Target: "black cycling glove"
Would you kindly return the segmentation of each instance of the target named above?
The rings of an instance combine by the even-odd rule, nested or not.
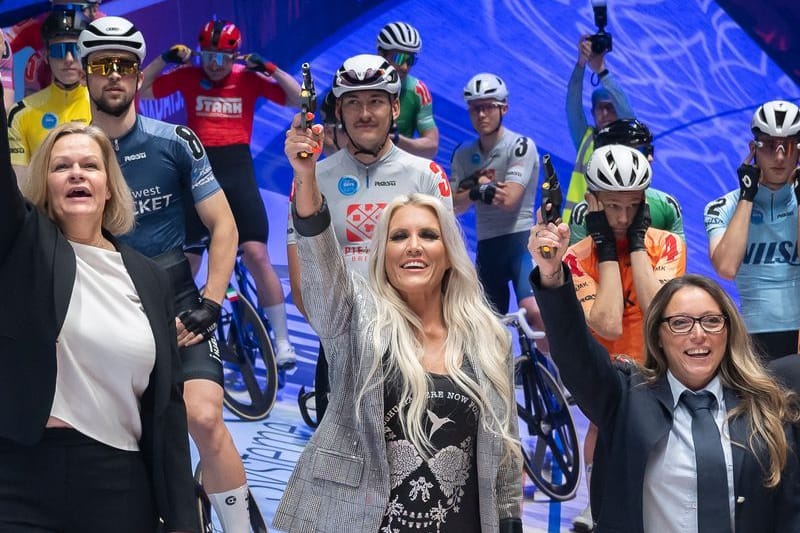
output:
[[[204,339],[208,339],[214,331],[216,329],[221,310],[221,306],[213,300],[203,297],[199,307],[193,310],[180,313],[178,317],[188,331],[192,333],[202,335]]]
[[[758,191],[758,187],[760,174],[760,170],[757,166],[744,163],[737,170],[740,187],[740,201],[743,200],[753,202]]]
[[[264,73],[271,76],[277,70],[277,66],[273,63],[269,61],[265,61],[258,53],[252,53],[245,56],[244,59],[247,65],[247,69],[252,71]]]
[[[191,52],[188,47],[182,44],[176,44],[171,47],[166,51],[161,54],[161,58],[167,63],[176,64],[183,64],[185,60],[181,56]]]
[[[478,182],[479,178],[483,175],[483,170],[478,170],[461,180],[458,185],[458,191],[464,191],[472,189]]]
[[[475,201],[479,200],[486,204],[491,204],[493,199],[495,196],[497,188],[493,181],[488,183],[475,185],[470,189],[469,196],[470,200]]]
[[[598,262],[611,261],[617,261],[616,240],[613,231],[610,226],[604,211],[589,211],[586,216],[586,227],[594,242],[597,252]]]
[[[632,221],[627,230],[628,246],[628,252],[646,250],[645,241],[645,235],[651,224],[651,219],[650,210],[648,204],[643,200],[640,204]]]
[[[797,168],[793,173],[792,181],[792,185],[796,200],[800,207],[800,168]]]

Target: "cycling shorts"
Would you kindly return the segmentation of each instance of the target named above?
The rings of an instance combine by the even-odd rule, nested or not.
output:
[[[166,269],[174,290],[176,316],[185,311],[190,311],[200,306],[202,298],[193,280],[190,266],[182,250],[176,249],[152,258],[161,266]],[[216,338],[212,336],[209,340],[190,346],[178,348],[182,363],[183,381],[194,379],[205,379],[223,386],[223,377],[221,357]]]
[[[476,266],[487,298],[501,315],[508,312],[510,294],[508,283],[512,282],[517,302],[534,295],[529,281],[529,277],[534,265],[527,247],[529,236],[529,231],[523,231],[477,241]]]
[[[267,243],[269,231],[268,220],[264,205],[256,180],[252,157],[248,145],[238,144],[218,147],[207,147],[206,151],[214,174],[224,192],[229,203],[236,223],[239,235],[239,244],[250,241]],[[186,241],[186,251],[192,253],[202,253],[208,243],[208,232],[197,215],[196,210],[187,206],[186,213],[187,236]]]

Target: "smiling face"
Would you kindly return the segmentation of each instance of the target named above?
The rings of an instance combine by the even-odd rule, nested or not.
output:
[[[57,140],[53,146],[47,171],[47,202],[51,216],[62,228],[67,227],[76,222],[95,221],[100,228],[106,203],[111,197],[101,148],[91,137],[81,134],[69,134]]]
[[[668,324],[664,322],[659,326],[659,342],[667,361],[668,368],[681,383],[691,390],[699,390],[706,386],[716,374],[726,352],[729,331],[727,325],[718,333],[707,333],[698,322],[694,323],[687,334],[676,334],[671,331]],[[707,315],[722,315],[721,308],[710,294],[700,287],[686,286],[676,291],[664,310],[663,317],[682,315],[695,318]]]
[[[406,205],[396,209],[392,214],[389,224],[385,258],[385,268],[389,282],[402,296],[407,301],[411,296],[441,294],[443,277],[451,265],[442,238],[441,228],[435,212],[430,208],[411,205]]]

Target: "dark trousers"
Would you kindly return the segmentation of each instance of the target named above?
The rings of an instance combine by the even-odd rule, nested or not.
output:
[[[141,453],[119,450],[98,442],[72,429],[47,429],[42,440],[34,446],[24,446],[0,439],[0,533],[145,533],[157,531],[158,523],[149,476]]]

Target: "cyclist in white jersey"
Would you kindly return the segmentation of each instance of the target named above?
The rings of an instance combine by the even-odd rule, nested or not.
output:
[[[398,195],[419,192],[439,197],[448,206],[452,206],[450,186],[446,173],[436,162],[409,154],[396,146],[388,136],[399,113],[400,78],[395,70],[383,57],[365,54],[348,58],[337,71],[332,88],[336,101],[336,116],[339,123],[338,135],[347,139],[347,146],[318,163],[315,171],[320,190],[327,202],[338,241],[344,253],[347,267],[363,275],[367,276],[367,258],[372,232],[385,205]],[[287,254],[293,301],[300,311],[304,313],[300,288],[300,264],[297,252],[292,218],[290,213],[287,240]],[[321,391],[327,378],[327,371],[323,382],[318,369],[316,391]],[[296,175],[294,187],[302,186],[302,178]],[[319,420],[322,411],[318,395],[317,414]],[[295,130],[290,130],[286,140],[296,134]],[[317,366],[326,363],[321,356]]]
[[[472,77],[464,88],[464,95],[473,127],[478,134],[478,138],[460,146],[454,152],[451,165],[451,183],[455,189],[454,204],[457,213],[465,212],[474,205],[478,239],[476,259],[478,271],[488,299],[502,315],[508,311],[510,294],[508,284],[512,283],[518,305],[526,309],[528,322],[541,331],[543,326],[528,277],[529,269],[534,265],[526,246],[533,221],[533,208],[539,169],[538,151],[532,139],[514,132],[503,126],[503,118],[508,110],[508,88],[500,77],[489,73],[481,73]],[[547,350],[547,344],[540,342],[540,347]]]
[[[751,130],[755,138],[749,142],[750,152],[738,170],[739,188],[709,203],[705,209],[705,225],[709,240],[709,254],[713,266],[720,278],[734,279],[740,296],[742,314],[749,333],[765,356],[772,359],[797,352],[800,317],[800,299],[797,292],[800,285],[800,262],[797,250],[798,224],[798,199],[800,192],[798,185],[798,142],[800,138],[800,108],[792,102],[777,100],[765,103],[756,110],[751,121]]]

